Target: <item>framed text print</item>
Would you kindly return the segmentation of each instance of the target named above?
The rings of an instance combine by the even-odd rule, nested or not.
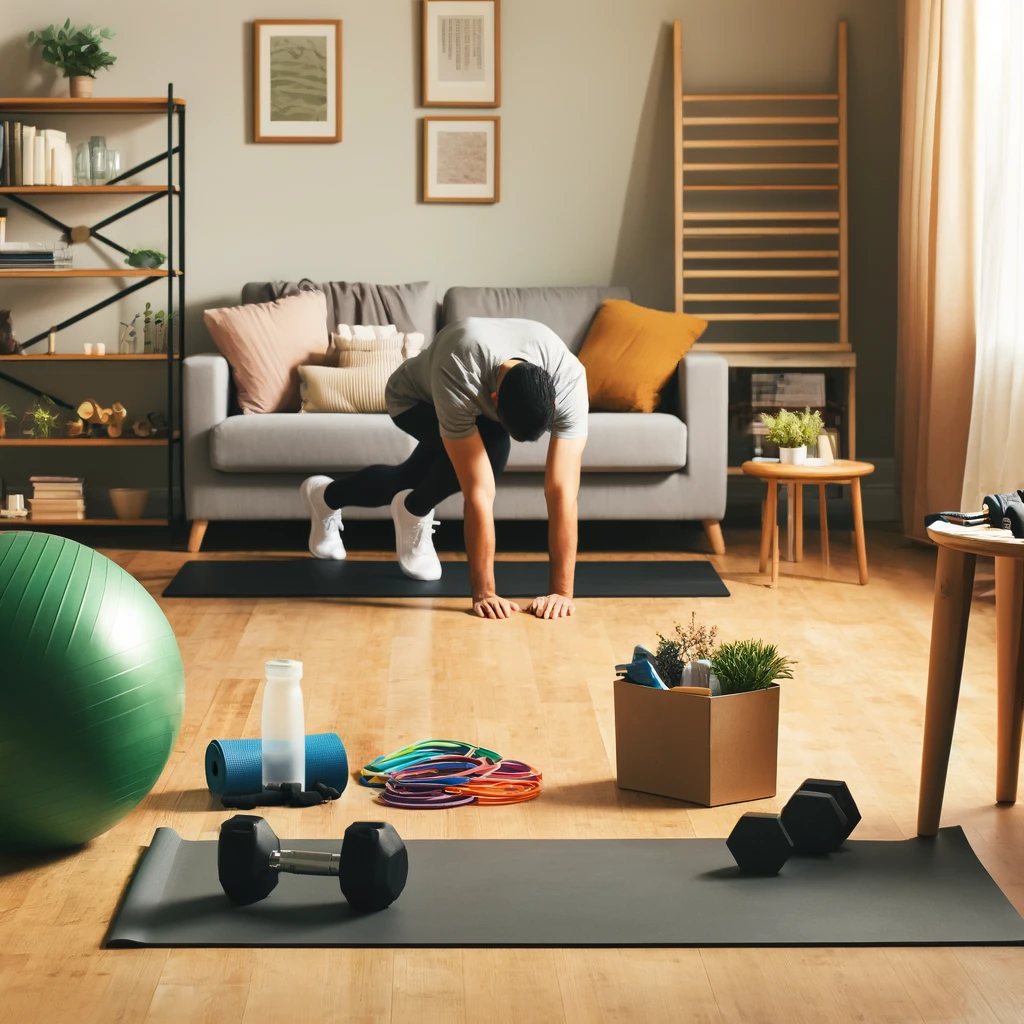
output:
[[[499,201],[500,157],[500,117],[429,117],[424,119],[424,202],[460,202],[493,203]]]
[[[254,22],[254,142],[307,142],[334,143],[342,140],[342,22],[338,20],[259,20]]]
[[[500,0],[423,0],[422,53],[422,102],[424,106],[457,107],[500,107]]]

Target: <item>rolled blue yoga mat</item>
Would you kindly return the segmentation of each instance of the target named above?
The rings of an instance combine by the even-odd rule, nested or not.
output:
[[[256,793],[262,791],[262,739],[246,739],[212,740],[207,748],[205,760],[207,785],[212,793],[223,796],[238,796]],[[340,737],[333,732],[305,736],[306,790],[317,780],[342,792],[348,783],[348,761],[346,751]]]

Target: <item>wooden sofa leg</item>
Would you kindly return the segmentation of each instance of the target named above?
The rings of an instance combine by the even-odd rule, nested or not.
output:
[[[188,553],[199,553],[208,525],[208,521],[194,520],[192,524],[187,546]]]
[[[716,555],[724,555],[726,551],[724,539],[719,521],[711,520],[703,520],[703,526],[712,551]]]

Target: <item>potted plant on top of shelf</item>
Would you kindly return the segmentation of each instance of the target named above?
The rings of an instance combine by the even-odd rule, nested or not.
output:
[[[86,98],[91,96],[96,71],[111,67],[117,59],[104,49],[105,41],[114,37],[115,33],[110,28],[94,28],[91,24],[81,28],[74,27],[68,18],[62,26],[51,25],[39,31],[28,32],[27,42],[31,46],[41,46],[43,60],[60,70],[64,77],[70,80],[70,95],[74,98]]]
[[[806,408],[803,413],[795,413],[782,408],[776,416],[762,412],[762,420],[767,427],[766,440],[778,446],[780,462],[784,464],[801,465],[806,462],[808,446],[816,445],[818,436],[824,428],[820,413]]]

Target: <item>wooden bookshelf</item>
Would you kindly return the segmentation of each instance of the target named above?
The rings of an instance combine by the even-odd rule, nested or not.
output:
[[[115,354],[108,354],[100,356],[81,353],[59,353],[45,354],[5,355],[0,356],[0,362],[24,363],[33,362],[43,363],[52,362],[87,362],[102,363],[115,361],[120,362],[166,362],[168,358],[167,353]],[[175,353],[172,359],[177,360],[181,357]]]
[[[32,528],[63,527],[74,526],[78,527],[99,526],[169,526],[167,518],[135,519],[101,518],[38,520],[33,520],[29,518],[0,518],[0,532],[10,527]]]
[[[18,97],[14,98],[0,98],[0,113],[71,113],[140,114],[147,113],[166,115],[168,108],[168,97],[97,97],[81,98],[59,97]],[[174,108],[184,108],[185,100],[178,98],[173,98]]]
[[[28,438],[5,438],[0,441],[0,452],[6,447],[110,447],[115,446],[124,448],[163,447],[180,438],[176,431],[174,437],[147,438],[124,437],[115,439],[107,438],[86,438],[82,437],[70,438],[66,437],[38,439]]]
[[[28,269],[0,270],[0,278],[16,279],[45,278],[51,279],[76,278],[167,278],[172,272],[165,269],[148,269],[127,267],[123,269],[78,269],[74,268],[56,269]],[[175,269],[172,276],[179,277],[182,272]]]
[[[54,186],[39,185],[25,186],[0,186],[0,194],[24,195],[95,194],[121,195],[130,194],[159,194],[168,192],[167,185],[115,184],[113,185],[90,185]],[[180,189],[176,184],[171,190],[175,195],[180,194]]]

